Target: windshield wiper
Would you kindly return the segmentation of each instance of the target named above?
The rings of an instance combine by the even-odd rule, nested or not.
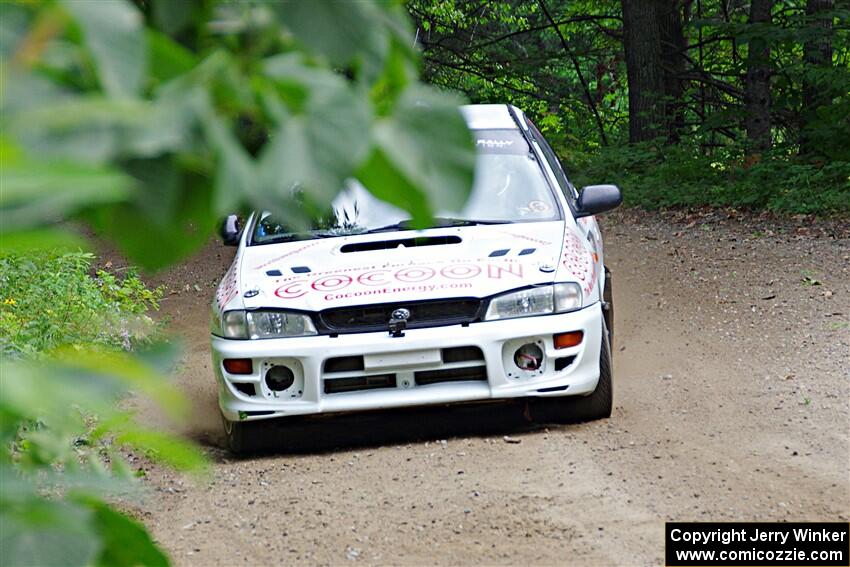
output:
[[[434,224],[424,228],[463,227],[467,226],[484,225],[511,224],[513,221],[501,220],[467,219],[441,218],[436,216],[433,220]],[[356,234],[368,234],[400,230],[415,230],[412,224],[412,218],[392,224],[364,231]]]
[[[325,238],[352,236],[396,231],[415,230],[412,224],[412,218],[395,223],[359,232],[324,232],[294,233],[276,236],[260,241],[254,241],[254,245],[262,245]],[[461,219],[434,217],[434,224],[426,228],[462,227],[480,225],[512,224],[512,221],[502,220],[468,219]]]

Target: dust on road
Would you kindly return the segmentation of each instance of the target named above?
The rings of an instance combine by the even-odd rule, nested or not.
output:
[[[195,404],[186,434],[204,444],[214,463],[212,476],[200,483],[146,464],[145,484],[152,490],[133,508],[178,565],[266,565],[302,563],[487,564],[663,564],[663,522],[670,520],[850,520],[850,236],[840,224],[818,228],[805,219],[783,224],[725,217],[722,213],[692,216],[625,211],[605,218],[606,261],[615,276],[615,411],[610,420],[566,427],[529,424],[515,404],[464,410],[438,408],[327,420],[281,429],[281,435],[299,440],[286,453],[238,460],[219,447],[222,443],[208,349],[209,300],[233,253],[214,243],[193,259],[154,279],[172,290],[162,305],[173,331],[183,336],[187,352],[178,380]]]

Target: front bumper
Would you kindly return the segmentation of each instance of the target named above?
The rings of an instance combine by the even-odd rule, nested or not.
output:
[[[590,394],[598,383],[602,320],[601,304],[596,304],[571,313],[442,327],[406,330],[405,336],[394,338],[385,332],[261,340],[233,340],[212,336],[213,368],[217,378],[219,403],[224,417],[231,421],[264,419],[277,417],[523,397],[541,397]],[[521,370],[514,362],[515,350],[528,342],[538,345],[544,354],[542,365],[535,371]],[[294,372],[294,384],[280,393],[270,390],[264,380],[267,369],[284,364]],[[578,346],[556,350],[553,341],[553,334],[582,330],[585,336]],[[248,358],[252,360],[252,374],[230,374],[224,370],[223,359]],[[447,349],[458,351],[457,347],[478,347],[463,350],[465,359],[450,361]],[[328,359],[360,360],[360,366],[326,364]],[[364,389],[339,388],[337,380],[363,384]],[[479,352],[480,356],[468,356],[472,352]]]

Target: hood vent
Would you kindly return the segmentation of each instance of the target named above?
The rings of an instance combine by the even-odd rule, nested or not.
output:
[[[382,250],[390,250],[402,247],[406,248],[441,245],[458,244],[463,241],[460,237],[453,235],[435,236],[388,240],[352,243],[343,245],[339,250],[343,253],[373,251]]]

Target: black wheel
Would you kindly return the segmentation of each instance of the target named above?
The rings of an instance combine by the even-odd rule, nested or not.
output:
[[[613,372],[610,337],[604,317],[602,323],[602,340],[599,363],[600,375],[598,383],[594,391],[589,395],[547,399],[538,400],[538,409],[532,411],[532,417],[541,421],[549,421],[557,423],[573,423],[589,421],[607,418],[611,416],[613,405],[613,383],[612,376]]]
[[[602,341],[599,366],[601,371],[598,383],[593,393],[587,396],[568,398],[571,403],[569,408],[570,418],[575,421],[588,421],[607,418],[611,416],[613,405],[613,383],[612,376],[613,372],[610,336],[606,322],[603,317],[602,330]]]
[[[270,426],[262,421],[242,421],[234,422],[229,420],[222,415],[222,420],[227,446],[230,451],[235,454],[243,454],[255,452],[268,447]]]

